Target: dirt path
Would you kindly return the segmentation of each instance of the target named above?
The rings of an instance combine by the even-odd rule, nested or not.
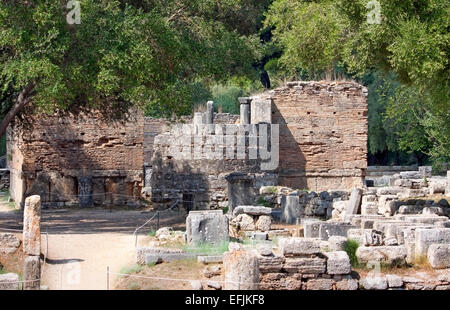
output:
[[[109,266],[110,272],[117,273],[124,267],[134,265],[135,253],[133,233],[137,227],[145,223],[154,213],[137,211],[111,211],[103,209],[79,210],[43,210],[41,220],[41,253],[45,256],[47,242],[46,238],[48,233],[48,250],[46,262],[43,267],[42,285],[48,286],[50,290],[75,290],[79,289],[86,290],[103,290],[107,288],[107,267]],[[21,230],[23,225],[23,215],[22,211],[13,210],[0,204],[0,229],[14,229]],[[184,214],[174,213],[161,218],[160,226],[177,226],[184,221]],[[110,288],[114,287],[117,276],[110,275]]]

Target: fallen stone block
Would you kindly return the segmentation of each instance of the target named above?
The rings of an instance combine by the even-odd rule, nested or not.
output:
[[[319,234],[320,224],[325,222],[318,220],[307,220],[303,222],[304,232],[304,237],[307,238],[319,238]]]
[[[344,251],[337,251],[333,252],[328,252],[324,254],[327,258],[327,274],[334,275],[341,275],[350,274],[351,270],[351,266],[350,261],[348,254]]]
[[[362,232],[362,244],[365,246],[379,246],[383,245],[383,242],[384,236],[382,232],[377,230],[371,229],[363,229]]]
[[[444,210],[440,207],[425,207],[424,209],[423,207],[422,214],[425,215],[437,215],[441,216],[444,215]]]
[[[198,255],[197,260],[199,263],[208,264],[215,264],[222,263],[223,261],[223,256],[221,255],[208,255],[206,256],[199,256]]]
[[[346,212],[344,213],[349,214],[357,214],[359,210],[361,203],[362,196],[363,190],[359,188],[354,188],[351,193],[351,195],[347,205]]]
[[[396,275],[386,275],[386,278],[388,283],[388,287],[391,288],[399,288],[403,286],[403,281],[401,277]]]
[[[400,192],[404,191],[404,188],[400,187],[391,186],[389,187],[382,187],[377,189],[377,196],[392,195],[396,195]]]
[[[450,244],[433,244],[428,247],[427,257],[430,264],[433,268],[438,269],[450,268]]]
[[[16,252],[19,247],[21,242],[14,234],[10,233],[0,233],[0,253],[7,254],[11,254]]]
[[[326,269],[326,260],[322,258],[309,258],[297,257],[291,258],[287,257],[283,266],[283,270],[290,273],[311,274],[320,274],[325,273]]]
[[[400,206],[397,212],[399,214],[418,214],[422,213],[423,209],[424,209],[423,206],[417,205],[404,205]]]
[[[379,263],[392,266],[400,266],[405,264],[407,255],[405,246],[381,246],[371,247],[359,246],[356,252],[356,256],[360,264],[375,263]]]
[[[303,238],[293,237],[291,238],[284,238],[280,239],[279,243],[279,247],[284,256],[302,256],[316,254],[320,253],[320,240],[316,239],[308,238]]]
[[[150,264],[164,262],[171,262],[175,261],[192,260],[197,259],[198,254],[190,253],[160,253],[156,254],[146,254],[145,259],[145,264]]]
[[[328,240],[328,245],[330,250],[333,251],[340,251],[344,250],[346,242],[348,241],[347,237],[339,236],[331,236]]]
[[[296,222],[296,220],[300,215],[300,211],[299,196],[293,196],[289,195],[287,196],[283,196],[281,201],[281,205],[282,213],[281,220],[286,223],[292,224]]]
[[[386,290],[388,287],[388,285],[386,277],[367,277],[360,280],[360,283],[365,290]]]
[[[189,244],[198,244],[207,243],[216,244],[227,241],[229,240],[228,219],[221,210],[215,210],[213,211],[191,211],[186,220],[186,226],[187,240]]]
[[[357,242],[361,245],[364,243],[363,230],[358,228],[354,228],[356,229],[352,229],[348,230],[347,235],[348,240],[353,240]]]
[[[203,290],[203,287],[201,281],[197,280],[192,280],[194,281],[190,281],[190,283],[192,290]]]
[[[267,215],[271,215],[272,209],[267,207],[261,206],[239,206],[233,210],[233,216],[235,217],[239,215],[240,214],[246,214],[254,216]]]
[[[8,273],[4,274],[0,274],[0,290],[19,290],[19,275],[14,273]]]
[[[415,229],[415,255],[416,259],[421,257],[425,257],[427,255],[429,246],[433,244],[450,244],[450,228],[442,228],[440,229]]]
[[[335,282],[334,280],[330,279],[311,279],[306,282],[306,289],[309,290],[331,290],[333,289],[333,285]]]
[[[443,194],[445,193],[446,185],[447,185],[445,180],[441,180],[443,181],[431,181],[429,185],[430,194],[433,195],[442,193]]]
[[[347,233],[349,229],[357,228],[357,227],[348,223],[342,222],[322,222],[319,227],[319,238],[323,240],[328,240],[329,237],[334,236],[347,236]]]
[[[256,230],[262,231],[265,232],[270,230],[271,228],[271,216],[264,215],[260,215],[262,216],[259,216],[257,221],[256,222]]]
[[[374,215],[378,214],[378,206],[377,202],[363,202],[361,206],[361,214],[364,215]]]
[[[141,247],[136,249],[136,263],[142,265],[146,264],[146,255],[156,255],[168,253],[182,253],[184,252],[180,249],[159,248],[147,247]]]

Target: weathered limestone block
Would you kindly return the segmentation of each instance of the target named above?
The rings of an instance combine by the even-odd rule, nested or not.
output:
[[[299,290],[302,288],[301,275],[299,274],[275,273],[264,273],[266,274],[261,274],[260,279],[260,289],[265,290]]]
[[[283,265],[285,260],[284,257],[271,255],[273,256],[260,256],[262,255],[258,256],[259,269],[261,273],[274,273],[281,272]]]
[[[351,272],[351,267],[350,260],[348,254],[344,251],[338,251],[334,252],[328,252],[324,254],[327,258],[327,274],[335,275],[339,275],[350,274]]]
[[[23,250],[26,255],[30,255],[39,256],[41,252],[41,235],[40,231],[41,211],[41,201],[40,196],[37,195],[26,198],[25,203],[24,215],[23,234]]]
[[[400,177],[403,179],[419,179],[423,177],[419,171],[402,171],[404,172],[400,172]]]
[[[319,233],[320,225],[325,222],[318,220],[305,220],[303,223],[304,233],[304,237],[307,238],[317,238],[319,237]]]
[[[399,199],[398,198],[398,196],[394,195],[382,195],[379,197],[378,204],[378,214],[387,215],[392,215],[394,210],[392,210],[392,206],[393,207],[391,204],[387,204],[391,201]]]
[[[360,282],[364,289],[367,290],[386,290],[388,287],[388,285],[386,277],[364,277]]]
[[[206,115],[206,124],[213,124],[214,122],[214,102],[212,101],[208,101],[206,105],[207,106]]]
[[[420,172],[421,178],[433,177],[432,176],[432,166],[419,166],[418,168],[419,174]]]
[[[29,256],[27,257],[26,257],[24,262],[23,281],[24,281],[23,285],[23,289],[26,290],[39,290],[40,288],[40,273],[41,269],[40,264],[40,257],[38,256]]]
[[[377,189],[377,196],[379,197],[389,195],[389,196],[396,195],[401,192],[405,190],[406,189],[399,187],[392,186],[388,187],[382,187]]]
[[[296,220],[299,216],[299,211],[300,207],[299,202],[299,196],[295,196],[287,195],[289,196],[284,196],[281,201],[281,205],[282,211],[281,220],[286,223],[291,223],[289,224],[295,223]]]
[[[431,196],[432,195],[441,193],[445,193],[446,187],[447,187],[447,183],[445,180],[439,181],[435,180],[437,181],[430,181],[429,188]]]
[[[254,216],[267,215],[271,215],[272,209],[267,207],[259,206],[237,206],[233,211],[233,216],[235,217],[241,214],[245,214]]]
[[[252,216],[245,214],[240,214],[230,221],[231,225],[235,226],[238,230],[243,231],[252,231],[256,230],[254,218]]]
[[[257,256],[253,253],[242,250],[236,250],[238,251],[226,252],[223,257],[223,261],[225,276],[224,290],[257,290],[259,287],[259,280],[260,276],[258,259]]]
[[[356,254],[359,263],[365,263],[363,264],[372,263],[381,263],[383,264],[400,266],[405,264],[406,255],[407,255],[405,246],[381,246],[371,247],[359,246],[356,252]]]
[[[383,244],[384,234],[380,231],[379,231],[372,229],[363,229],[362,232],[363,243],[361,243],[365,246],[379,246]]]
[[[331,236],[328,240],[328,245],[330,250],[333,251],[340,251],[344,250],[346,242],[348,241],[347,237],[339,236]]]
[[[146,257],[150,255],[169,254],[181,254],[184,252],[180,249],[166,248],[145,247],[139,247],[141,248],[136,248],[136,263],[142,265],[146,264]]]
[[[441,216],[444,215],[444,210],[440,207],[425,207],[424,209],[423,207],[422,214],[425,215],[433,215],[433,214]]]
[[[341,280],[336,282],[336,289],[339,290],[358,290],[359,285],[358,284],[358,280],[354,279],[343,279]]]
[[[397,275],[386,275],[386,278],[388,283],[388,287],[391,288],[398,288],[403,286],[403,282],[402,277],[401,277]]]
[[[363,190],[359,188],[354,188],[351,193],[350,199],[349,199],[346,211],[345,213],[348,215],[349,214],[357,214],[361,204],[361,202]]]
[[[250,124],[250,105],[248,104],[241,104],[240,107],[240,123],[241,125],[245,125]]]
[[[311,279],[307,281],[306,285],[306,289],[309,290],[331,290],[333,289],[333,285],[335,282],[334,280],[330,279]]]
[[[429,246],[433,244],[450,244],[450,228],[439,228],[437,229],[415,229],[415,255],[416,259],[421,257],[425,257],[427,255]]]
[[[268,100],[254,99],[251,103],[251,111],[250,115],[251,119],[251,124],[265,123],[270,124],[272,123],[272,100]]]
[[[377,201],[377,196],[372,194],[365,194],[362,198],[362,203],[375,202]]]
[[[348,240],[353,240],[357,242],[361,245],[364,244],[363,230],[359,228],[354,228],[356,229],[351,229],[347,231],[347,236]]]
[[[19,290],[19,275],[14,273],[7,273],[5,274],[0,274],[0,291],[3,290]]]
[[[361,214],[364,215],[374,215],[378,214],[378,207],[377,202],[363,202],[361,206]]]
[[[228,219],[220,209],[216,211],[191,211],[186,220],[187,242],[191,244],[211,243],[215,244],[227,241],[229,240],[228,223]]]
[[[320,240],[316,239],[308,238],[303,238],[293,237],[291,238],[284,238],[280,239],[279,243],[279,247],[284,256],[302,256],[316,254],[320,253]]]
[[[450,244],[433,244],[429,246],[427,255],[429,263],[433,268],[437,269],[450,268]]]
[[[408,179],[398,179],[394,181],[394,186],[396,186],[410,188],[412,187],[412,181]]]
[[[271,217],[266,215],[263,215],[259,216],[257,221],[256,222],[256,230],[263,231],[269,231],[271,227]]]
[[[315,258],[293,257],[294,258],[287,257],[283,266],[283,270],[290,273],[313,274],[320,274],[325,273],[326,269],[326,260],[321,258]]]
[[[446,195],[448,197],[450,197],[450,171],[447,171],[447,180]]]
[[[329,237],[334,236],[347,236],[348,229],[349,230],[357,227],[348,223],[342,222],[322,222],[319,227],[319,237],[323,240],[328,240]]]
[[[11,254],[16,252],[19,247],[21,242],[14,234],[10,233],[0,233],[0,253],[7,254]]]

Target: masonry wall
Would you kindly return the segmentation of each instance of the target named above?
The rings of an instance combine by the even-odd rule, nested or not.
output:
[[[279,88],[264,94],[260,97],[272,100],[272,122],[280,125],[280,152],[279,181],[281,185],[302,189],[305,188],[317,191],[332,189],[346,189],[363,186],[363,182],[367,165],[367,146],[368,124],[367,89],[361,85],[351,82],[291,82],[285,87]]]
[[[80,194],[85,197],[91,196],[93,201],[81,201],[90,205],[115,204],[113,205],[134,204],[139,199],[142,183],[144,155],[143,151],[144,135],[144,125],[142,113],[132,112],[127,122],[103,121],[99,113],[85,114],[74,116],[62,116],[58,115],[34,117],[29,128],[14,123],[8,133],[8,165],[11,171],[11,193],[18,206],[23,206],[24,198],[30,195],[36,194],[40,195],[43,206],[62,207],[80,204]]]

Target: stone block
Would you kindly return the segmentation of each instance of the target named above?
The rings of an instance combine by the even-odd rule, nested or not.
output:
[[[351,270],[351,266],[350,261],[348,254],[344,251],[337,251],[333,252],[328,252],[324,254],[327,258],[327,274],[335,275],[339,275],[350,274]]]
[[[289,238],[281,238],[279,242],[279,247],[284,256],[302,256],[316,254],[320,253],[320,240],[316,239],[308,238],[304,238],[293,237]]]
[[[403,286],[403,282],[402,277],[401,277],[397,275],[386,275],[386,278],[388,283],[388,287],[391,288],[398,288]]]
[[[429,246],[433,244],[450,244],[450,228],[439,228],[437,229],[415,229],[415,257],[418,258],[427,256]]]
[[[386,277],[365,277],[367,278],[363,278],[360,282],[362,286],[365,290],[386,290],[388,287],[388,285]]]
[[[208,264],[216,264],[223,263],[223,256],[221,255],[209,255],[205,256],[199,256],[198,255],[197,260],[199,263]]]
[[[261,206],[237,206],[233,211],[233,216],[235,217],[239,215],[240,214],[245,214],[255,216],[267,215],[271,216],[272,209],[267,207]]]
[[[255,290],[259,289],[259,281],[260,275],[258,257],[253,253],[240,250],[227,252],[223,255],[223,264],[225,276],[224,290]]]
[[[318,220],[305,220],[303,223],[304,233],[304,237],[307,238],[319,238],[319,233],[320,225],[325,222]]]
[[[40,196],[36,195],[34,196],[26,197],[25,204],[24,214],[23,235],[23,250],[26,255],[40,256],[41,251],[41,235],[40,231],[41,211],[41,201]]]
[[[271,227],[271,216],[266,215],[263,215],[259,216],[257,221],[256,222],[256,230],[263,231],[269,231]]]
[[[433,244],[429,246],[427,256],[428,260],[430,264],[433,268],[438,269],[450,268],[450,244],[448,243],[446,244]]]
[[[283,266],[283,270],[290,273],[313,274],[322,274],[326,272],[326,260],[322,258],[313,258],[295,257],[293,258],[287,257]]]
[[[351,193],[351,195],[347,205],[347,208],[345,212],[347,214],[357,214],[359,210],[361,203],[362,196],[363,192],[363,190],[359,188],[354,188]]]
[[[319,231],[319,238],[323,240],[328,240],[329,237],[334,236],[347,236],[348,229],[349,230],[354,228],[358,228],[356,226],[343,222],[323,222],[320,224]]]
[[[284,257],[278,256],[273,256],[275,255],[271,256],[258,256],[259,269],[261,273],[274,273],[281,272],[283,265],[285,260]]]
[[[374,215],[378,214],[378,206],[377,202],[363,202],[361,205],[361,214],[364,215]]]
[[[358,280],[354,279],[343,279],[336,282],[336,289],[339,290],[358,290],[359,285],[358,284]]]
[[[21,242],[14,234],[10,233],[0,233],[0,253],[9,254],[16,252],[19,247]]]
[[[19,290],[19,275],[14,273],[7,273],[5,274],[0,274],[0,291],[3,290]]]
[[[24,283],[23,284],[23,289],[26,290],[39,290],[40,288],[40,273],[41,269],[40,262],[40,257],[38,256],[29,256],[24,259],[23,279]]]
[[[333,251],[340,251],[344,250],[346,242],[348,241],[347,237],[341,236],[331,236],[328,240],[328,245],[330,250]]]
[[[281,219],[283,222],[291,224],[294,223],[299,216],[299,211],[300,207],[299,202],[299,197],[297,196],[292,196],[288,195],[290,196],[283,196],[281,201],[282,215]]]
[[[383,244],[384,234],[380,231],[379,231],[372,229],[363,229],[362,232],[362,244],[365,246],[379,246]]]
[[[306,282],[306,289],[309,290],[331,290],[333,289],[333,285],[335,282],[334,280],[330,279],[311,279]]]
[[[252,216],[245,214],[240,214],[230,221],[231,225],[235,226],[238,230],[245,231],[254,231],[256,230],[254,218]]]
[[[429,183],[429,187],[430,193],[431,195],[440,194],[440,193],[444,194],[446,189],[447,184],[445,180],[441,180],[443,181],[432,181]]]
[[[251,110],[250,114],[251,120],[251,124],[255,124],[264,123],[271,124],[272,122],[272,100],[268,100],[254,99],[251,103]]]
[[[358,262],[364,264],[371,263],[379,263],[394,266],[400,266],[406,264],[406,258],[407,254],[405,246],[381,246],[371,247],[359,246],[356,252],[356,255]]]
[[[216,211],[191,211],[186,220],[187,240],[189,244],[200,244],[205,243],[216,244],[227,241],[229,240],[228,219],[220,209]]]

